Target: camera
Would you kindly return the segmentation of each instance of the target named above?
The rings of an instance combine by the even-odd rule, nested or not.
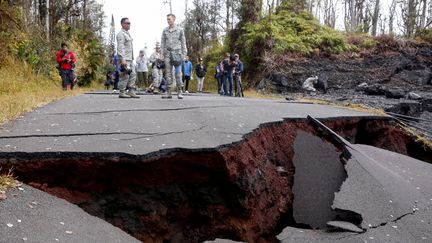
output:
[[[164,60],[162,60],[158,59],[156,62],[156,68],[159,69],[165,69],[165,64]]]
[[[120,68],[120,72],[124,73],[128,75],[130,75],[132,72],[132,68],[131,70],[130,66],[121,65]]]

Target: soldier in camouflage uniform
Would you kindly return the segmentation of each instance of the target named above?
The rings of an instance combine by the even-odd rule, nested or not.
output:
[[[178,98],[181,99],[183,98],[181,91],[182,87],[182,82],[181,63],[187,54],[186,41],[183,29],[177,26],[175,23],[176,16],[172,14],[167,14],[167,21],[169,26],[163,30],[161,41],[161,45],[162,55],[164,57],[166,68],[166,75],[168,86],[168,90],[167,95],[161,98],[172,98],[171,90],[173,83],[173,66],[175,70],[175,77],[177,84],[178,94]],[[172,60],[172,55],[177,56],[181,55],[180,63],[177,65],[173,65]]]
[[[136,73],[135,66],[133,60],[133,47],[132,42],[133,40],[128,31],[130,28],[130,22],[128,18],[122,18],[121,22],[122,28],[116,37],[117,41],[117,53],[120,63],[120,77],[119,88],[120,92],[119,94],[119,98],[139,98],[134,91],[136,87]],[[128,89],[128,93],[126,93],[126,89]]]

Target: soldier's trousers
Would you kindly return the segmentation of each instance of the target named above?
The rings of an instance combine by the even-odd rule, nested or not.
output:
[[[135,66],[133,62],[128,60],[127,62],[127,66],[133,71],[129,74],[128,74],[124,72],[120,72],[120,74],[119,89],[120,91],[124,91],[127,89],[136,89],[136,73]]]
[[[152,73],[153,83],[153,87],[158,88],[159,88],[160,85],[162,80],[163,74],[163,73],[162,69],[158,69],[155,64],[155,66],[153,68]]]
[[[166,71],[166,76],[167,82],[169,89],[171,89],[173,85],[173,77],[175,73],[175,77],[178,91],[180,92],[183,84],[182,80],[182,76],[181,65],[175,67],[172,65],[171,64],[169,58],[167,59],[165,59]],[[172,73],[175,72],[174,74]]]

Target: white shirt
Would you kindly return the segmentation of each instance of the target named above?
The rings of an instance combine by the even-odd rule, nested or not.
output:
[[[142,57],[138,56],[136,60],[137,68],[137,72],[148,72],[148,59],[145,55]]]

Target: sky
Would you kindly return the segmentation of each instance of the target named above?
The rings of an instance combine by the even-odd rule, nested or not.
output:
[[[143,49],[147,46],[146,52],[148,56],[153,53],[156,41],[160,41],[162,30],[167,27],[166,16],[170,11],[169,4],[164,3],[170,0],[97,0],[104,5],[104,10],[106,17],[105,37],[108,41],[111,19],[111,15],[114,15],[116,34],[121,30],[120,19],[127,16],[131,22],[131,27],[130,32],[133,39],[134,49],[134,53],[138,54],[139,50]],[[181,23],[185,18],[184,14],[185,10],[185,0],[171,0],[172,4],[173,12],[177,17],[176,23]],[[343,9],[339,6],[337,17],[337,29],[343,29]],[[381,0],[381,13],[387,14],[391,0]],[[192,4],[190,0],[187,0],[188,4]],[[396,29],[399,23],[395,22]]]
[[[108,41],[111,19],[111,15],[114,15],[116,34],[120,31],[121,27],[120,22],[121,18],[128,17],[131,23],[130,33],[133,39],[134,53],[138,54],[140,50],[145,48],[147,44],[147,55],[149,56],[153,53],[156,41],[160,41],[162,30],[168,26],[166,19],[166,15],[170,12],[169,4],[163,4],[168,0],[97,0],[104,5],[104,10],[106,17],[105,37]],[[185,0],[171,0],[172,4],[173,12],[176,16],[176,23],[179,23],[185,19],[184,13],[185,11]]]

